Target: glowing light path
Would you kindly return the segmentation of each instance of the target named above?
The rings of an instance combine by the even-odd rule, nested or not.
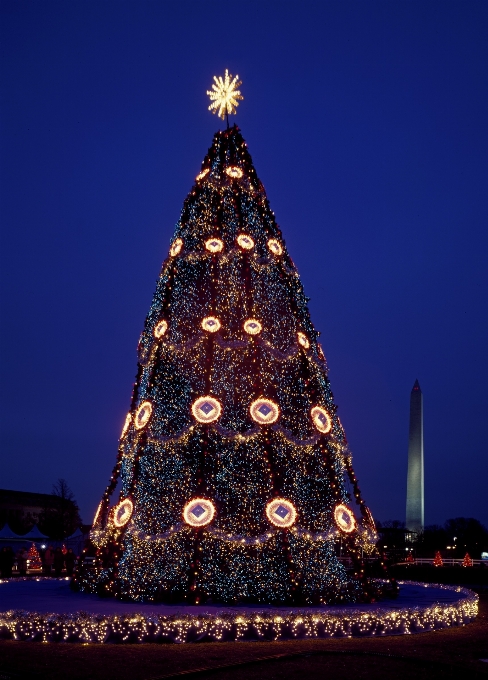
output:
[[[27,579],[0,580],[0,639],[105,643],[110,642],[162,642],[230,641],[242,639],[268,640],[364,636],[380,636],[419,633],[468,624],[478,614],[478,595],[462,587],[402,582],[398,598],[373,604],[294,608],[285,607],[201,605],[196,606],[125,602],[99,598],[95,595],[72,593],[67,579]]]

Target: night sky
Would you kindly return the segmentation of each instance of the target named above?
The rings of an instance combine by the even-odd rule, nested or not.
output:
[[[239,73],[244,97],[236,117],[302,280],[330,368],[331,384],[354,456],[354,465],[364,497],[377,520],[404,519],[410,390],[418,377],[424,396],[425,468],[425,520],[428,525],[458,516],[475,517],[488,525],[487,479],[488,369],[488,232],[488,2],[461,1],[232,1],[34,1],[1,1],[1,268],[2,402],[0,487],[49,493],[56,479],[64,476],[73,490],[85,522],[90,522],[112,470],[136,372],[136,346],[183,202],[221,120],[209,113],[206,93],[214,74]]]

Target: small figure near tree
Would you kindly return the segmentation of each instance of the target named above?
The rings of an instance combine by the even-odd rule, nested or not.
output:
[[[33,542],[27,554],[28,565],[29,569],[40,569],[42,566],[42,564],[39,552],[36,546]]]
[[[473,561],[468,552],[467,551],[463,560],[462,566],[465,567],[472,567],[473,565]]]
[[[433,564],[436,568],[437,567],[443,566],[443,562],[440,551],[437,551],[434,558]]]

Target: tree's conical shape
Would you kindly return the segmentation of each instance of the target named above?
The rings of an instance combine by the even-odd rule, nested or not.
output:
[[[184,205],[139,343],[139,368],[130,409],[120,441],[118,461],[93,525],[95,568],[78,570],[73,585],[83,590],[138,600],[236,603],[313,604],[365,600],[377,596],[381,588],[366,575],[361,555],[374,552],[375,529],[372,517],[361,498],[327,376],[326,362],[309,314],[303,288],[238,127],[217,133]]]

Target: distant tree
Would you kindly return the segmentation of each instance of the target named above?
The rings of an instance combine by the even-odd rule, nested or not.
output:
[[[442,557],[440,551],[437,551],[434,558],[433,563],[434,566],[438,567],[443,566],[443,562]]]
[[[39,525],[41,531],[54,539],[62,539],[74,532],[81,523],[81,519],[78,506],[74,497],[74,495],[65,479],[60,478],[53,486],[52,495],[54,498],[52,504],[44,508],[39,518]]]
[[[423,532],[418,535],[416,547],[418,556],[429,557],[435,552],[446,549],[447,545],[447,534],[444,528],[438,525],[429,525],[425,527]]]
[[[455,546],[455,553],[456,557],[461,558],[467,552],[476,559],[479,559],[482,551],[488,550],[488,529],[477,520],[472,518],[459,517],[447,520],[445,524],[445,530],[449,544]]]

